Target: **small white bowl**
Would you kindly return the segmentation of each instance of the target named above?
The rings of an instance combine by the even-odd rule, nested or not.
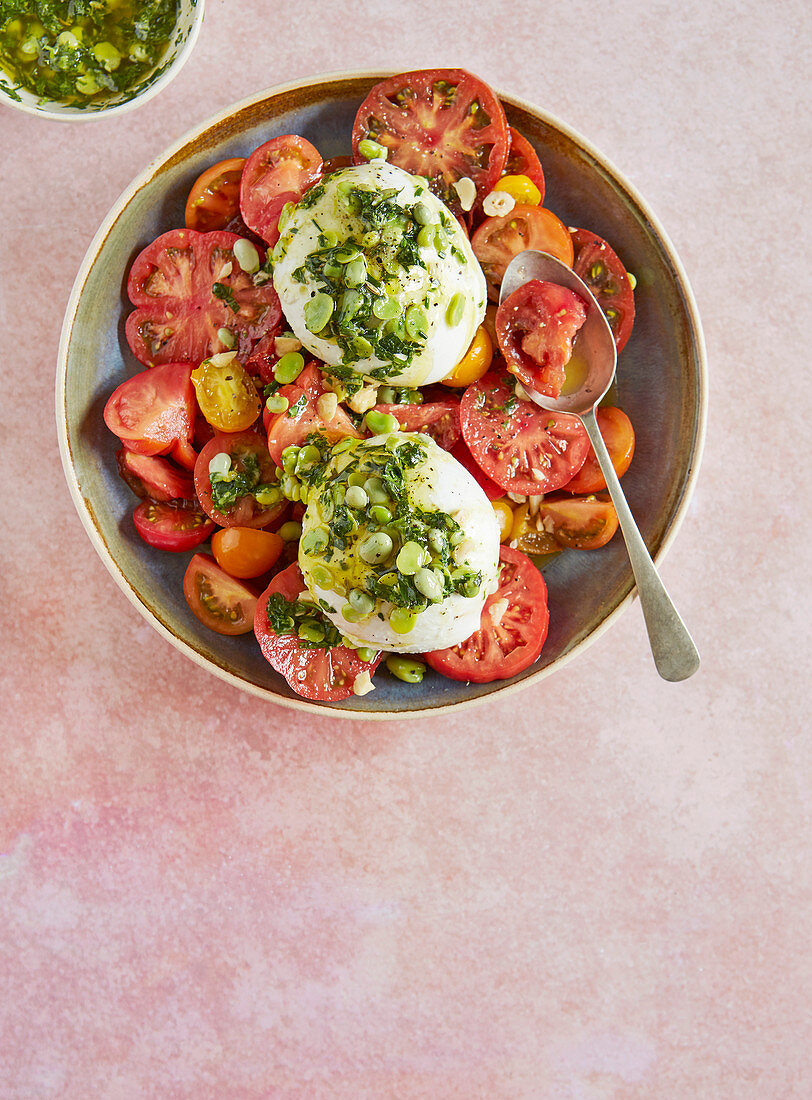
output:
[[[28,113],[59,121],[86,120],[130,111],[153,97],[171,82],[183,66],[193,50],[203,21],[205,0],[179,0],[178,17],[170,44],[158,65],[137,84],[116,96],[98,103],[89,103],[85,106],[77,107],[54,100],[42,99],[35,94],[14,86],[12,79],[0,68],[0,103]]]

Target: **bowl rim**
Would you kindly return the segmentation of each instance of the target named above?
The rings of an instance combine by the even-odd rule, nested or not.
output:
[[[97,553],[120,589],[154,629],[184,655],[209,672],[238,689],[268,702],[293,710],[351,721],[386,721],[425,718],[468,709],[494,701],[493,693],[466,700],[405,711],[343,710],[326,703],[278,695],[239,676],[209,659],[171,631],[144,603],[108,549],[87,500],[82,495],[72,457],[66,411],[67,354],[81,294],[93,264],[123,209],[158,170],[209,128],[228,120],[232,115],[272,97],[313,86],[362,78],[380,80],[394,74],[392,69],[336,70],[271,86],[229,105],[186,131],[181,137],[161,151],[115,200],[89,244],[75,278],[65,312],[58,349],[55,394],[55,409],[60,456],[71,496],[80,519]],[[519,97],[494,89],[500,100],[529,113],[566,136],[612,175],[648,220],[675,271],[684,299],[697,359],[697,431],[683,490],[654,559],[659,564],[672,544],[689,508],[703,454],[707,422],[708,386],[706,346],[696,300],[684,267],[670,238],[645,199],[623,173],[588,140],[562,120]],[[601,637],[629,606],[637,593],[634,583],[615,608],[588,634],[555,661],[513,684],[505,684],[498,692],[500,699],[516,694],[562,668]]]
[[[194,17],[187,37],[164,71],[156,80],[124,102],[118,103],[92,111],[76,110],[57,100],[41,100],[38,105],[12,99],[0,83],[0,102],[23,113],[57,122],[86,122],[109,118],[114,115],[121,115],[142,105],[158,94],[178,75],[193,51],[201,30],[205,11],[205,0],[193,0]],[[10,78],[0,67],[0,77]]]

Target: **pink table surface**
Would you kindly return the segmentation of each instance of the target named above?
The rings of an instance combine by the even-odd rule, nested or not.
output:
[[[805,3],[700,5],[480,2],[466,21],[461,5],[210,2],[201,38],[187,67],[158,98],[126,117],[67,127],[0,108],[3,521],[0,803],[0,1098],[461,1098],[566,1100],[783,1100],[810,1096],[809,655],[809,309],[800,285],[809,268],[810,107],[798,108],[811,22]],[[710,362],[710,418],[704,465],[689,515],[661,571],[704,655],[700,674],[681,686],[661,682],[653,671],[638,604],[574,664],[523,694],[455,717],[378,725],[306,717],[236,692],[190,663],[152,630],[117,589],[86,537],[63,481],[52,414],[56,345],[72,280],[98,223],[129,180],[189,126],[266,85],[353,66],[411,68],[461,63],[502,88],[547,108],[589,137],[643,192],[671,235],[692,279],[705,326]]]

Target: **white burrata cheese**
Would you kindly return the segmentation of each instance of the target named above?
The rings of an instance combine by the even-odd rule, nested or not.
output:
[[[329,366],[347,367],[360,376],[403,386],[422,386],[445,378],[467,351],[485,312],[487,298],[485,278],[467,237],[451,211],[429,189],[425,180],[380,160],[336,171],[309,191],[288,216],[274,252],[274,285],[291,329],[306,348]],[[367,297],[357,332],[372,345],[365,354],[342,347],[337,324],[358,301],[357,266],[351,271],[351,286],[344,285],[341,264],[325,254],[332,247],[363,255],[367,275],[361,290]],[[402,213],[401,226],[392,223],[374,228],[375,215],[352,212],[359,204],[352,194],[359,189],[374,196],[391,191],[382,200]],[[316,334],[307,327],[306,305],[317,294],[327,294],[333,302],[333,313],[325,328]],[[391,331],[409,341],[413,355],[407,366],[378,349],[378,340]],[[388,299],[397,305],[393,318],[379,318],[368,310],[371,301]],[[398,245],[404,232],[414,243],[425,220],[427,227],[416,247],[419,263]],[[408,324],[410,307],[425,310],[425,333]],[[418,219],[413,215],[419,202]]]
[[[401,653],[419,653],[445,648],[462,642],[478,629],[486,596],[496,589],[500,541],[499,525],[493,508],[483,490],[464,467],[426,435],[396,432],[353,442],[352,446],[329,459],[322,482],[310,490],[299,547],[299,563],[307,588],[342,634],[355,644]],[[399,544],[396,536],[390,557],[372,566],[359,553],[367,536],[379,525],[367,523],[367,509],[353,510],[359,526],[347,537],[343,549],[335,549],[329,526],[334,516],[334,495],[337,476],[358,471],[375,476],[366,462],[387,445],[390,449],[408,441],[419,443],[424,457],[419,464],[404,471],[404,487],[399,499],[390,501],[393,513],[402,501],[421,512],[444,512],[461,527],[461,541],[452,549],[448,569],[482,575],[474,595],[452,592],[416,614],[413,627],[406,633],[396,631],[389,620],[395,608],[392,603],[377,597],[371,610],[360,617],[350,604],[349,592],[363,590],[370,576],[397,571]],[[311,548],[325,544],[320,551]]]

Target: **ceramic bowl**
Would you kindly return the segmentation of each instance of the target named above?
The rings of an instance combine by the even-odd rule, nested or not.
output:
[[[630,600],[634,582],[621,536],[599,551],[566,551],[543,571],[549,590],[550,630],[539,662],[512,680],[477,685],[454,682],[429,671],[420,685],[404,684],[380,669],[372,693],[337,704],[310,703],[296,696],[264,660],[252,634],[232,639],[211,633],[192,616],[182,594],[182,579],[190,555],[151,551],[137,536],[131,518],[136,500],[118,475],[114,456],[118,443],[103,424],[102,411],[113,388],[142,368],[130,353],[124,335],[127,272],[137,253],[160,233],[182,224],[187,191],[200,172],[222,158],[246,155],[271,136],[294,132],[309,138],[326,158],[348,152],[354,113],[370,87],[388,73],[333,74],[267,90],[225,111],[193,130],[158,158],[118,199],[91,243],[76,280],[67,309],[60,345],[56,400],[61,452],[67,478],[78,512],[97,551],[123,591],[158,632],[198,664],[237,687],[283,705],[361,718],[436,713],[510,693],[550,675],[607,630]],[[636,427],[636,454],[623,484],[634,515],[655,558],[661,558],[684,516],[696,474],[704,436],[706,380],[703,338],[692,293],[675,250],[644,201],[612,165],[567,125],[510,95],[502,96],[509,122],[530,139],[539,152],[547,180],[546,204],[569,225],[587,227],[608,239],[637,279],[635,329],[618,362],[619,401]]]
[[[192,52],[202,25],[204,14],[204,0],[179,0],[177,21],[172,39],[159,64],[135,86],[101,102],[78,107],[54,100],[43,99],[21,88],[15,88],[11,79],[0,67],[0,102],[30,114],[42,116],[59,121],[79,121],[119,114],[133,109],[155,96],[174,79]]]

